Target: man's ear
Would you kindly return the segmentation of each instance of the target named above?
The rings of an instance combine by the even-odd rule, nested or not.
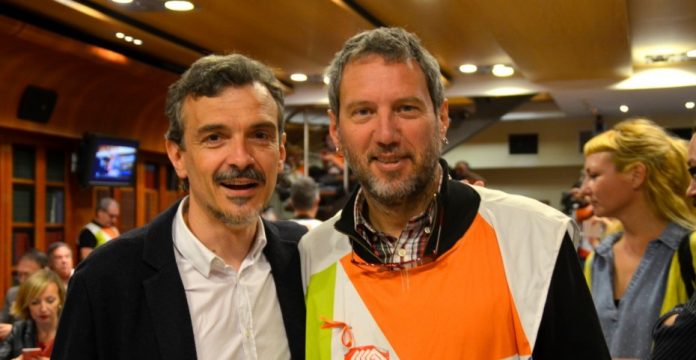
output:
[[[334,150],[337,150],[341,145],[340,136],[338,126],[338,117],[337,115],[333,113],[333,111],[329,109],[327,112],[328,115],[330,120],[329,131],[332,140],[336,146],[338,148]]]
[[[439,134],[440,140],[446,137],[450,122],[448,110],[448,99],[445,98],[439,109],[439,117],[438,117],[440,133]]]
[[[279,148],[279,155],[278,172],[282,172],[284,167],[284,163],[286,159],[286,150],[285,146],[286,140],[286,134],[287,133],[283,132],[280,139]]]
[[[178,177],[182,179],[187,178],[187,173],[185,163],[183,156],[183,151],[180,146],[176,143],[172,141],[167,139],[165,143],[167,154],[176,172]]]

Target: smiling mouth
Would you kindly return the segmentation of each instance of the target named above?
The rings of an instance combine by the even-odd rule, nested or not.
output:
[[[220,183],[220,185],[228,189],[235,190],[247,190],[256,188],[259,184],[255,182],[250,182],[248,183]]]

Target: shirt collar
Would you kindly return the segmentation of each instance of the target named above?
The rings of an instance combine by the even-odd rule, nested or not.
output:
[[[656,240],[664,244],[675,252],[678,248],[681,240],[689,231],[676,223],[670,222]],[[618,233],[607,236],[596,249],[596,253],[606,257],[611,251],[612,246],[621,238],[623,233]]]
[[[184,210],[188,205],[188,196],[182,201],[181,201],[173,222],[173,241],[175,249],[180,253],[182,257],[189,261],[192,265],[199,273],[208,278],[213,270],[221,271],[225,269],[226,265],[223,260],[204,245],[200,241],[189,229],[184,219]],[[249,252],[242,264],[240,270],[250,262],[253,263],[261,256],[267,241],[265,230],[262,224],[260,217],[257,223],[256,235]]]
[[[354,213],[354,227],[358,234],[363,234],[363,229],[372,234],[379,233],[369,224],[368,210],[365,198],[362,187],[358,189],[358,190],[354,204],[353,215]],[[424,211],[409,219],[408,224],[413,224],[414,226],[419,223],[425,223],[426,227],[432,225],[436,206],[436,197],[434,197]],[[444,168],[440,173],[437,190],[439,194],[445,173]]]

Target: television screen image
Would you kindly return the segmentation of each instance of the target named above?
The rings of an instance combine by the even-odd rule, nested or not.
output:
[[[91,134],[85,137],[81,158],[82,168],[82,182],[83,186],[103,185],[110,186],[132,186],[135,174],[136,163],[138,148],[138,142],[131,140],[114,138]]]
[[[128,181],[133,175],[137,149],[129,146],[111,145],[98,145],[95,155],[92,178],[97,181],[102,180]]]

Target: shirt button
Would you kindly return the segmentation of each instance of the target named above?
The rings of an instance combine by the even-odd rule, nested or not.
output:
[[[424,231],[426,234],[430,234],[431,230],[430,227],[426,227],[425,226]]]
[[[406,254],[406,250],[403,248],[402,248],[398,250],[398,255],[402,257],[404,257]]]

